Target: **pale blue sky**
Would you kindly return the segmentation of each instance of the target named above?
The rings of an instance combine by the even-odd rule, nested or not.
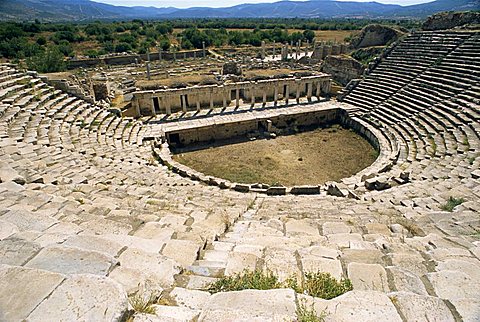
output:
[[[276,2],[280,0],[224,0],[220,1],[216,0],[95,0],[93,1],[124,6],[144,6],[167,7],[185,8],[194,7],[227,7],[244,3],[259,3]],[[388,4],[409,5],[430,2],[434,0],[376,0],[376,2]],[[337,0],[341,1],[371,2],[373,0]]]

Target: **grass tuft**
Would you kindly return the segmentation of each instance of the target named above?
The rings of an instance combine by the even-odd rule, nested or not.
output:
[[[252,271],[244,270],[243,272],[230,276],[226,276],[219,279],[210,285],[207,289],[210,293],[226,292],[231,291],[238,291],[248,289],[253,289],[264,290],[282,288],[283,285],[279,281],[278,277],[270,270],[265,271],[259,270]]]
[[[210,293],[237,291],[248,289],[253,289],[264,290],[282,288],[291,288],[298,293],[302,293],[308,295],[325,299],[331,299],[347,292],[353,289],[350,279],[342,279],[338,281],[328,273],[320,272],[308,272],[300,279],[294,275],[290,276],[285,282],[280,282],[278,277],[272,271],[268,270],[265,271],[259,270],[252,271],[246,270],[241,273],[236,274],[232,276],[226,276],[219,279],[210,285],[207,289]]]
[[[155,302],[155,298],[152,294],[147,298],[138,294],[135,294],[129,298],[130,305],[131,305],[135,313],[139,313],[154,314],[156,313],[155,307],[152,306]]]
[[[452,212],[455,207],[466,201],[462,198],[449,197],[448,201],[443,205],[442,204],[441,209],[445,211]]]
[[[319,315],[316,311],[313,302],[311,306],[307,306],[304,300],[303,302],[298,303],[297,310],[296,308],[297,320],[299,322],[324,322],[325,320],[326,314],[323,310]]]

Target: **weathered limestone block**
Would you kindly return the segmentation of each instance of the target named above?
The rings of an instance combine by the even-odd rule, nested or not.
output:
[[[445,270],[438,272],[425,274],[427,277],[434,289],[436,295],[443,299],[454,300],[464,298],[480,298],[480,281],[474,279],[465,273],[460,271]]]
[[[359,242],[363,241],[362,237],[360,234],[354,233],[340,233],[336,234],[331,234],[327,235],[327,239],[330,244],[335,245],[341,248],[345,248],[350,247],[350,243],[353,242]]]
[[[455,306],[455,308],[460,315],[464,322],[476,322],[480,321],[480,298],[465,298],[461,299],[454,299],[449,301]]]
[[[121,267],[137,270],[154,277],[162,287],[170,287],[174,282],[174,275],[179,273],[180,271],[178,264],[174,261],[160,254],[148,253],[138,249],[129,248],[120,255],[119,259]]]
[[[23,239],[12,236],[4,240],[0,241],[0,264],[15,265],[19,266],[22,265],[40,251],[41,247],[36,243],[31,242]]]
[[[401,291],[405,291],[415,293],[421,295],[428,295],[424,285],[421,280],[418,276],[402,268],[396,267],[386,267],[387,271],[391,274],[393,281],[394,286],[396,290]]]
[[[167,229],[161,224],[157,222],[149,222],[135,232],[134,236],[140,237],[148,239],[155,239],[161,241],[166,241],[170,240],[175,230],[171,229]]]
[[[196,319],[201,312],[198,310],[194,310],[184,307],[178,306],[174,306],[154,305],[156,313],[155,315],[145,314],[139,314],[134,317],[134,322],[191,322],[196,321]]]
[[[123,247],[122,245],[116,242],[100,237],[93,235],[74,235],[66,240],[62,245],[71,247],[75,247],[87,250],[92,251],[103,253],[112,256],[117,256],[117,255]]]
[[[305,220],[298,220],[290,219],[285,225],[287,235],[295,236],[298,235],[307,235],[318,236],[319,234],[318,228],[316,223]]]
[[[197,258],[200,250],[200,246],[192,241],[171,239],[166,244],[163,250],[162,249],[162,254],[165,256],[173,259],[184,267],[186,267],[193,264],[193,263]]]
[[[225,275],[232,275],[241,272],[246,269],[251,270],[255,270],[257,263],[259,259],[256,255],[248,253],[235,252],[230,253],[225,271]]]
[[[350,263],[347,268],[348,276],[351,280],[355,290],[372,290],[385,292],[389,291],[387,276],[385,269],[381,265],[377,264]]]
[[[407,321],[429,322],[433,321],[454,322],[455,319],[445,303],[440,299],[435,297],[422,295],[406,292],[397,292],[393,293],[390,293],[389,296],[399,309]]]
[[[12,235],[18,232],[19,231],[17,226],[11,223],[6,221],[0,220],[0,241],[7,238]]]
[[[295,292],[290,289],[277,289],[275,290],[248,290],[232,292],[222,292],[212,295],[204,307],[199,319],[200,322],[215,321],[235,320],[250,321],[293,321],[296,317]]]
[[[388,296],[384,293],[372,291],[365,291],[353,290],[331,300],[326,300],[299,295],[299,300],[305,299],[307,307],[313,302],[314,306],[316,312],[326,312],[325,322],[332,322],[370,321],[378,321],[401,322],[402,320]]]
[[[63,275],[46,271],[6,265],[0,265],[0,321],[18,321],[26,319],[33,309],[39,305],[64,279]]]
[[[118,262],[113,257],[106,254],[93,251],[89,251],[74,247],[51,246],[42,249],[39,254],[38,254],[26,264],[26,267],[41,269],[66,274],[93,274],[106,276],[110,268]]]
[[[175,300],[176,304],[180,306],[189,308],[194,310],[197,309],[201,309],[207,302],[211,295],[209,292],[197,290],[193,290],[177,287],[176,287],[169,294],[172,299]]]
[[[85,274],[86,275],[75,275],[64,282],[44,301],[28,316],[27,321],[40,321],[120,321],[127,308],[127,298],[125,293],[119,284],[108,278]]]
[[[442,262],[439,262],[436,268],[437,271],[447,270],[451,270],[460,271],[468,275],[475,280],[480,280],[480,261],[476,261],[476,264],[473,262],[462,260],[453,259],[449,259]]]
[[[351,227],[346,224],[342,222],[326,222],[322,225],[322,229],[323,235],[337,234],[346,233],[350,233],[351,231]]]
[[[9,222],[17,226],[20,231],[24,230],[28,230],[43,231],[47,229],[57,223],[59,221],[51,217],[41,215],[34,212],[17,210],[12,210],[1,216],[1,220]]]

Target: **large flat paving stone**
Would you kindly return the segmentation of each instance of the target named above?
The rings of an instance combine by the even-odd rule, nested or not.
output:
[[[394,286],[397,291],[406,291],[421,295],[429,295],[423,283],[420,278],[416,275],[402,268],[396,267],[386,267],[387,270],[391,276],[393,281]]]
[[[55,246],[51,246],[43,249],[31,260],[25,265],[28,267],[40,269],[66,274],[93,274],[106,276],[111,267],[118,262],[112,257],[106,254],[93,251],[89,251],[75,247]]]
[[[120,321],[127,308],[127,299],[126,294],[119,284],[108,278],[102,277],[95,275],[86,274],[82,275],[75,275],[65,281],[44,301],[30,314],[27,320],[32,322],[55,321]]]
[[[0,265],[0,321],[18,321],[26,319],[33,309],[39,305],[65,278],[63,275],[42,270],[33,269],[15,266],[4,265]]]
[[[59,222],[54,218],[28,211],[12,210],[0,217],[4,221],[9,222],[17,226],[20,231],[27,230],[43,231]]]
[[[209,292],[197,290],[191,290],[183,288],[176,287],[169,294],[172,299],[180,306],[186,307],[192,309],[201,309],[207,302],[211,295]]]
[[[204,322],[211,321],[293,321],[296,317],[295,292],[290,289],[277,289],[275,290],[246,290],[233,292],[217,293],[211,296],[203,309],[202,313],[198,320]]]
[[[351,279],[354,290],[372,290],[377,291],[388,292],[389,290],[387,276],[385,269],[381,265],[377,264],[350,263],[347,269],[348,273],[348,277]]]
[[[1,240],[5,239],[19,231],[17,226],[11,223],[0,219],[0,240]]]
[[[474,279],[465,273],[460,271],[455,271],[445,270],[438,272],[430,273],[426,274],[427,278],[431,284],[437,296],[443,299],[452,300],[464,298],[480,298],[480,281]]]
[[[161,253],[166,256],[175,260],[184,267],[194,264],[192,263],[197,259],[200,247],[197,243],[190,241],[186,240],[182,240],[170,239],[166,244]]]
[[[19,238],[13,236],[6,239],[0,241],[0,264],[14,265],[18,266],[22,265],[39,252],[41,248],[38,244]]]
[[[465,322],[480,322],[480,298],[465,298],[461,299],[455,299],[450,301],[453,305],[463,320]]]
[[[300,296],[300,302],[305,297],[307,308],[313,301],[315,311],[319,314],[322,312],[326,313],[325,322],[340,322],[363,321],[378,321],[401,322],[402,320],[395,307],[387,295],[383,293],[374,291],[361,291],[353,290],[331,300],[325,300],[316,298]]]
[[[180,273],[180,268],[177,262],[162,255],[158,254],[145,252],[141,250],[133,248],[128,248],[119,256],[120,267],[139,271],[148,275],[163,287],[170,287],[174,282],[174,275]]]
[[[408,292],[396,292],[394,293],[390,293],[389,296],[406,319],[408,321],[429,322],[433,321],[450,322],[455,322],[455,319],[448,307],[442,300],[436,297],[420,295]]]
[[[134,317],[134,322],[194,322],[199,315],[201,311],[187,308],[188,307],[174,306],[154,305],[153,307],[155,308],[156,314],[139,314]]]

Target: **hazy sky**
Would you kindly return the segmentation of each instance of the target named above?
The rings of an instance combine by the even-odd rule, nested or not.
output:
[[[280,0],[224,0],[220,1],[216,0],[95,0],[93,1],[124,6],[144,6],[167,7],[185,8],[202,6],[205,7],[226,7],[244,3],[259,3],[276,2]],[[434,0],[376,0],[376,2],[390,4],[409,5],[430,2]],[[336,0],[339,1],[347,1],[370,2],[373,0]]]

